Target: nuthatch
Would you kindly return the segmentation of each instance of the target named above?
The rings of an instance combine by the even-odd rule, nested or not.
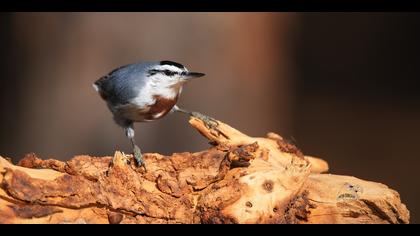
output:
[[[161,118],[169,113],[175,112],[182,112],[201,119],[207,126],[211,127],[217,125],[217,121],[212,118],[197,112],[192,112],[184,110],[175,105],[182,91],[183,85],[191,79],[204,76],[204,73],[190,72],[181,64],[171,61],[158,61],[156,62],[142,62],[126,65],[118,68],[97,80],[93,85],[95,89],[106,102],[109,109],[113,114],[114,121],[125,130],[126,136],[130,139],[133,149],[134,156],[139,166],[144,165],[140,148],[135,144],[134,135],[133,122],[139,122],[152,121]]]

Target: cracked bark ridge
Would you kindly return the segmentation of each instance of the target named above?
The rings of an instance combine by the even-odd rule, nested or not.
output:
[[[398,193],[382,184],[361,180],[354,177],[324,174],[328,169],[328,164],[321,159],[304,155],[297,147],[287,142],[279,135],[269,132],[265,138],[250,137],[219,121],[219,126],[208,128],[199,119],[191,118],[189,123],[214,145],[206,150],[195,153],[174,153],[170,157],[154,153],[143,154],[148,170],[136,167],[132,156],[116,151],[113,157],[93,157],[85,155],[76,156],[67,162],[55,160],[42,160],[34,154],[29,154],[16,165],[0,156],[0,223],[108,223],[112,224],[129,223],[409,223],[409,212],[401,202]]]

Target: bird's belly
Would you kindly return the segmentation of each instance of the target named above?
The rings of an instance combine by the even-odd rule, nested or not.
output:
[[[127,109],[121,112],[122,116],[127,119],[138,122],[151,121],[161,118],[168,114],[176,103],[177,101],[177,97],[170,99],[155,95],[155,102],[151,105],[140,107],[133,104]]]

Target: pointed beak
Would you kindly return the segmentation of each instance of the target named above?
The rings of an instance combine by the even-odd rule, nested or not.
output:
[[[183,77],[183,78],[188,80],[190,79],[197,78],[201,77],[205,75],[204,73],[194,72],[186,72],[184,76]]]

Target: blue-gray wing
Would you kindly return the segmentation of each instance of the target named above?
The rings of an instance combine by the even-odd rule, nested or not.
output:
[[[97,80],[94,84],[95,87],[103,99],[109,103],[113,105],[125,104],[138,95],[139,88],[145,83],[144,65],[139,64],[129,64],[115,69],[106,75]]]

